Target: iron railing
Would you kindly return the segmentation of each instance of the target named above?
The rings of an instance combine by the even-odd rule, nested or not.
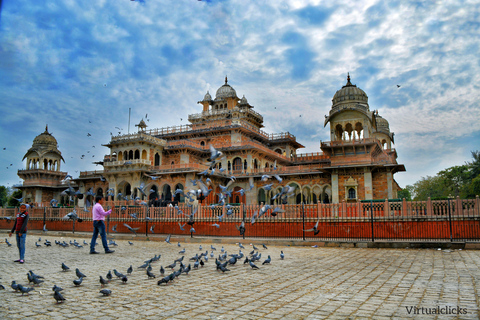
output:
[[[480,201],[477,195],[476,199],[460,199],[417,201],[361,201],[349,203],[323,204],[273,205],[263,216],[257,217],[264,205],[232,205],[230,209],[224,206],[200,205],[191,208],[182,203],[177,207],[162,207],[128,206],[126,202],[114,201],[105,202],[105,208],[113,207],[113,211],[108,220],[108,232],[112,233],[112,227],[117,224],[117,232],[122,233],[130,232],[123,224],[139,229],[137,233],[151,235],[150,227],[154,225],[153,232],[163,234],[190,234],[189,216],[195,210],[193,227],[196,232],[192,235],[219,237],[239,237],[240,233],[237,228],[244,222],[246,231],[243,237],[262,238],[274,238],[334,241],[447,241],[455,242],[480,241]],[[92,227],[91,223],[74,224],[64,218],[73,208],[63,208],[39,207],[30,210],[30,229],[42,229],[45,224],[49,230],[79,230],[90,231]],[[15,208],[1,208],[0,215],[0,228],[5,229],[11,228],[15,213],[19,210]],[[87,222],[92,220],[91,209],[75,208],[78,216]],[[276,209],[281,211],[273,217],[272,212]],[[316,226],[317,233],[310,230]],[[256,216],[254,225],[251,221]]]

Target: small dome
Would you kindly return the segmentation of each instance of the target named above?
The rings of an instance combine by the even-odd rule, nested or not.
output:
[[[248,104],[248,102],[245,96],[243,94],[243,96],[240,102],[242,104]]]
[[[368,97],[362,89],[358,88],[350,82],[350,77],[348,74],[346,85],[336,92],[332,100],[332,105],[334,106],[338,104],[355,102],[362,103],[368,103]]]
[[[35,138],[33,141],[32,147],[33,146],[44,145],[51,146],[57,148],[58,142],[57,144],[57,140],[48,132],[48,126],[47,124],[45,131],[36,137]]]
[[[382,117],[378,115],[376,117],[376,121],[377,131],[381,132],[381,131],[390,133],[389,124],[387,120]]]
[[[227,76],[225,79],[225,84],[218,89],[216,93],[216,100],[227,98],[237,98],[236,92],[227,82]]]
[[[203,101],[211,101],[212,99],[211,94],[210,96],[209,92],[208,90],[204,97]]]

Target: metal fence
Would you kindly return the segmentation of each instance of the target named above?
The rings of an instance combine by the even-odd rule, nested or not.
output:
[[[191,207],[181,204],[177,207],[122,206],[115,202],[106,202],[105,208],[113,208],[113,213],[106,219],[108,231],[111,234],[114,225],[119,233],[130,232],[125,224],[137,229],[137,233],[148,235],[153,233],[168,234],[183,234],[194,236],[272,238],[332,241],[459,241],[480,241],[480,201],[477,195],[476,199],[456,199],[433,201],[367,201],[350,203],[294,205],[274,205],[261,216],[263,206],[241,204],[230,208],[223,206],[205,206]],[[30,210],[30,229],[41,229],[44,225],[50,230],[92,231],[93,226],[88,222],[92,220],[91,209],[77,208],[59,208],[43,207]],[[18,209],[0,209],[0,228],[7,228]],[[66,215],[74,210],[86,222],[80,223],[65,219]],[[239,227],[244,221],[245,233],[240,235]],[[194,212],[193,225],[189,225],[190,215]],[[271,214],[276,210],[281,210],[275,215]],[[255,215],[255,223],[251,221]],[[193,226],[195,232],[190,232]]]

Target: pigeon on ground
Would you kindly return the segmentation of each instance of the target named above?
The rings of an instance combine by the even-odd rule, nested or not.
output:
[[[108,285],[108,281],[106,280],[101,276],[100,275],[99,282],[101,283],[102,287],[106,285],[107,283]]]
[[[127,274],[129,275],[133,272],[133,268],[131,264],[130,266],[127,270]]]
[[[76,286],[80,286],[83,280],[83,277],[81,277],[78,279],[73,280],[74,285]]]
[[[104,294],[102,295],[105,296],[109,296],[111,294],[111,290],[107,289],[104,289],[100,290],[100,293]]]
[[[146,273],[149,279],[152,278],[156,278],[156,276],[148,270],[147,271]]]
[[[75,269],[77,277],[80,278],[86,277],[86,275],[85,275],[81,272],[80,271],[77,267],[76,270]]]
[[[21,293],[22,291],[22,297],[26,292],[27,294],[28,296],[29,294],[29,292],[35,289],[32,287],[25,287],[21,286],[20,289]]]
[[[251,261],[249,261],[249,265],[253,268],[251,269],[260,269]]]
[[[124,275],[120,273],[115,269],[113,269],[113,271],[116,277],[117,276],[118,278],[122,278]]]
[[[271,260],[271,258],[269,254],[268,257],[262,264],[262,265],[266,264],[270,264]]]
[[[54,297],[57,303],[61,303],[66,300],[62,295],[60,292],[60,291],[55,290],[54,293]]]
[[[284,254],[282,250],[280,256],[281,260],[285,259],[284,258]]]
[[[66,264],[62,262],[62,265],[61,266],[63,271],[67,271],[71,269],[66,265]]]
[[[107,280],[110,281],[111,281],[113,277],[110,270],[109,271],[106,276]]]
[[[127,276],[123,275],[123,277],[121,279],[123,283],[123,284],[127,284],[126,283],[128,280]]]
[[[54,285],[52,289],[52,291],[55,291],[53,292],[58,291],[63,291],[63,288],[60,287],[56,285]]]
[[[12,281],[11,286],[12,289],[16,291],[14,292],[18,292],[19,288],[18,290],[18,283],[17,285],[16,281]]]

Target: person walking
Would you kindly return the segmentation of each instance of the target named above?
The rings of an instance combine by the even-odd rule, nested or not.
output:
[[[93,223],[94,229],[92,239],[90,245],[90,254],[97,254],[100,252],[95,251],[95,247],[96,241],[98,234],[100,234],[105,253],[112,253],[116,251],[109,249],[106,236],[105,217],[106,216],[111,214],[112,210],[104,211],[103,207],[104,199],[102,195],[97,195],[95,199],[95,204],[92,209]]]
[[[27,211],[29,207],[27,204],[22,203],[20,206],[20,212],[16,214],[16,219],[13,227],[9,235],[10,238],[15,231],[16,237],[17,246],[19,250],[20,259],[13,261],[18,262],[22,264],[26,261],[24,260],[25,250],[25,243],[27,230],[27,226],[29,215]]]

